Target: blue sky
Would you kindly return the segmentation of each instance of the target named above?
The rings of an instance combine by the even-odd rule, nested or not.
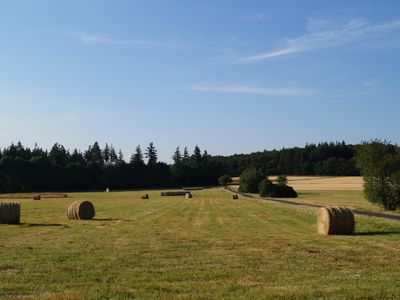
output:
[[[373,138],[385,138],[397,143],[400,139],[399,123],[400,1],[325,1],[167,0],[3,0],[0,4],[0,148],[20,140],[31,148],[35,142],[47,148],[58,142],[69,148],[85,149],[95,141],[111,143],[128,157],[139,143],[144,147],[151,141],[155,143],[161,160],[168,162],[176,146],[193,148],[196,144],[214,154],[224,155],[293,146],[303,146],[308,142],[344,140],[350,144]]]

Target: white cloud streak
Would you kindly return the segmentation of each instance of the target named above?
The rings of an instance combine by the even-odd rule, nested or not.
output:
[[[243,86],[193,86],[188,89],[193,91],[208,92],[226,93],[249,94],[276,96],[314,96],[319,94],[319,91],[315,90],[294,88],[266,88]]]
[[[338,29],[329,30],[307,34],[296,38],[288,38],[284,40],[284,47],[275,51],[266,52],[242,58],[237,61],[239,63],[248,63],[260,61],[272,58],[296,53],[316,50],[326,48],[336,47],[358,41],[380,37],[389,32],[400,29],[400,20],[372,25],[368,25],[367,22],[361,19],[354,19]]]
[[[176,45],[165,43],[161,43],[147,40],[137,39],[117,39],[104,36],[100,35],[80,32],[71,32],[69,31],[65,33],[77,39],[81,42],[85,44],[97,44],[120,45],[124,45],[141,46],[153,48],[161,48],[170,49],[181,48]]]

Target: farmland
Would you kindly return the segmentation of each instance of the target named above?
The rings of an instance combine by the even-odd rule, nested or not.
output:
[[[43,299],[84,299],[169,298],[285,298],[400,298],[399,284],[400,266],[400,222],[360,216],[356,216],[356,234],[352,236],[321,236],[316,233],[315,210],[260,200],[243,198],[233,201],[229,192],[221,188],[193,191],[193,200],[182,197],[160,197],[160,191],[147,191],[151,200],[140,200],[143,191],[102,193],[69,193],[69,198],[45,198],[39,201],[21,199],[22,208],[21,225],[0,225],[0,298],[11,299],[35,297]],[[366,208],[370,206],[359,190],[313,191],[300,191],[299,201],[314,202],[332,201],[340,204]],[[70,221],[65,217],[68,204],[80,200],[91,200],[96,208],[96,218],[90,221]],[[14,202],[18,195],[3,196],[2,202],[9,196]]]

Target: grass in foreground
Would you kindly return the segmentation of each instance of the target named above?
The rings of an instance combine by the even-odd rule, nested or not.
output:
[[[400,298],[399,280],[400,270],[400,222],[362,217],[356,217],[357,231],[356,236],[320,236],[316,232],[314,211],[258,200],[239,199],[234,202],[223,188],[194,192],[194,199],[185,199],[181,197],[160,197],[157,191],[148,192],[151,200],[138,200],[142,192],[70,194],[70,198],[63,199],[23,200],[22,226],[0,225],[0,298],[11,299],[34,297],[45,299],[161,298],[275,298]],[[66,210],[71,201],[91,199],[97,210],[96,221],[67,221]]]

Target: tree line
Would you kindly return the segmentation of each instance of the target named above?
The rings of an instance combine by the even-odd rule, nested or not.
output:
[[[187,147],[181,148],[177,147],[172,156],[173,163],[169,164],[159,161],[156,147],[151,142],[143,151],[139,144],[129,159],[125,159],[121,150],[116,151],[112,145],[106,144],[102,147],[96,142],[81,153],[79,149],[68,150],[62,145],[57,143],[49,150],[36,146],[32,150],[18,142],[0,150],[0,192],[60,191],[101,190],[106,188],[119,189],[160,188],[187,186],[204,186],[217,185],[219,177],[225,174],[232,176],[239,176],[246,167],[254,167],[269,175],[359,175],[355,162],[356,145],[347,145],[343,142],[333,143],[307,144],[304,148],[293,148],[227,156],[213,156],[196,146],[193,152],[189,153]]]

